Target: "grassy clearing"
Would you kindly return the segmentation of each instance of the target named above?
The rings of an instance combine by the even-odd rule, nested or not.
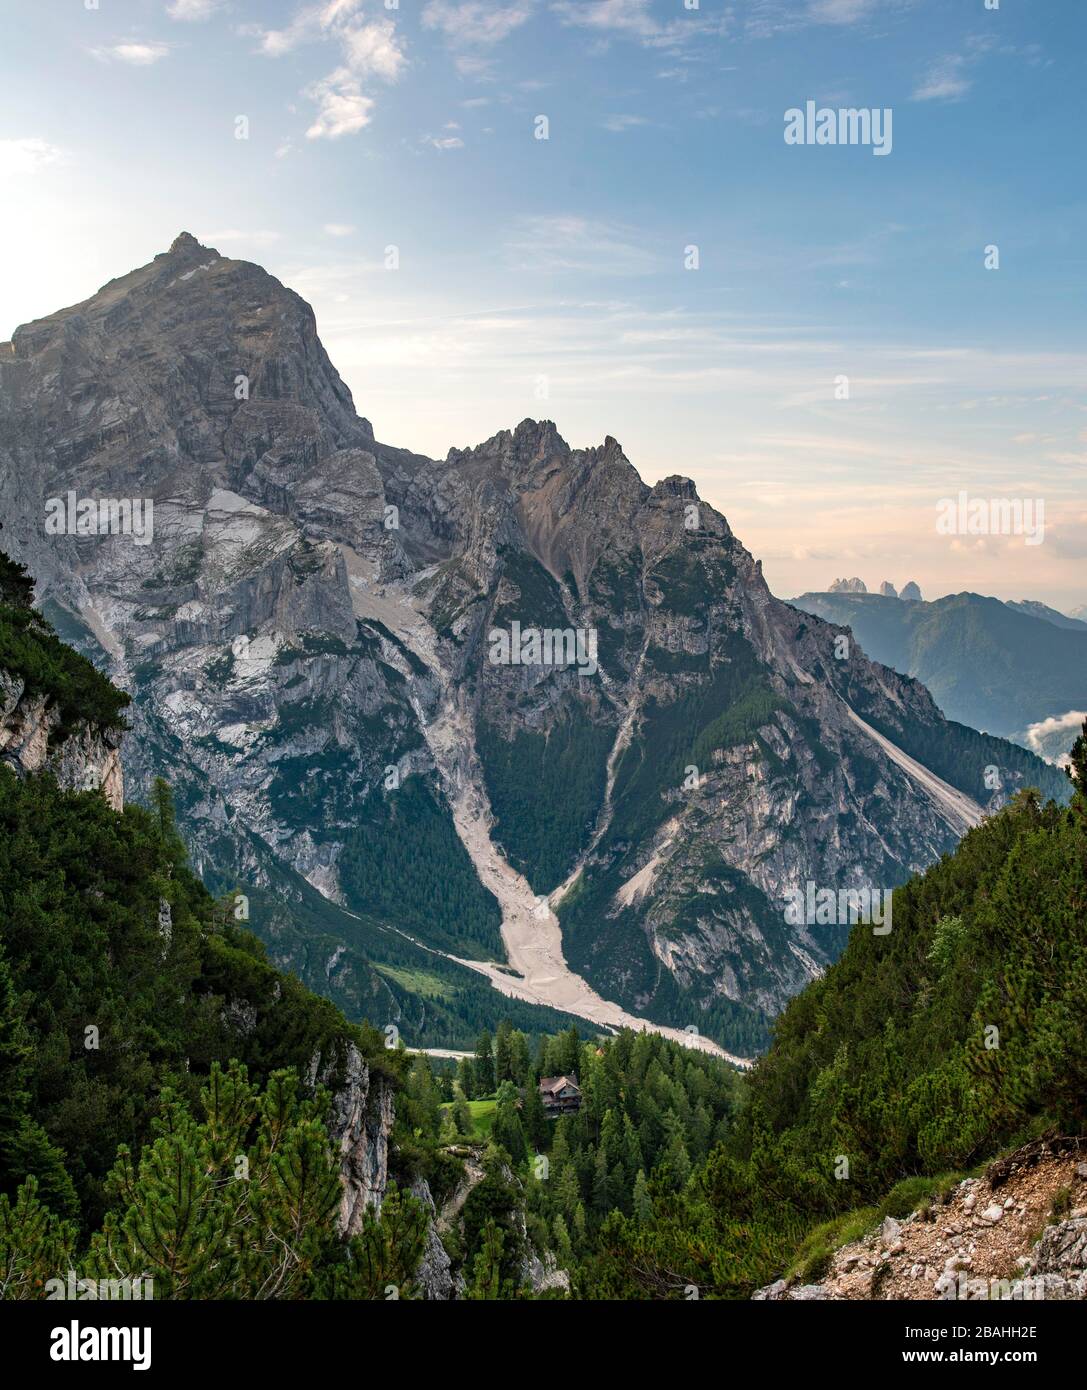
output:
[[[469,1138],[482,1141],[489,1139],[492,1131],[496,1106],[496,1096],[492,1096],[485,1098],[467,1101],[472,1118],[473,1126],[473,1133]],[[452,1109],[449,1105],[443,1108],[443,1113]]]
[[[374,968],[414,994],[445,999],[453,997],[457,991],[451,984],[437,976],[424,971],[395,967],[387,964],[374,962]]]

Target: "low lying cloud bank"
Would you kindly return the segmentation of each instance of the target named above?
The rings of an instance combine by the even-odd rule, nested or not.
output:
[[[1025,744],[1038,755],[1054,765],[1062,767],[1068,766],[1070,749],[1087,718],[1087,712],[1080,710],[1071,710],[1061,715],[1052,716],[1028,726],[1025,732]]]

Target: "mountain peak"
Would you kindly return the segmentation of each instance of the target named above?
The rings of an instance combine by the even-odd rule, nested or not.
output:
[[[692,479],[681,475],[670,475],[656,483],[651,490],[652,495],[656,497],[677,497],[693,501],[699,501],[696,486]]]
[[[175,254],[181,252],[195,250],[205,251],[209,249],[205,247],[190,233],[182,230],[170,245],[169,254]]]

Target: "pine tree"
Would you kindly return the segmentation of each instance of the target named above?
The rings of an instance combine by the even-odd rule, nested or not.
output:
[[[516,1088],[511,1081],[503,1081],[498,1089],[492,1132],[494,1142],[505,1149],[516,1166],[522,1164],[528,1156],[518,1106],[518,1097]]]
[[[225,1071],[216,1064],[202,1093],[204,1117],[198,1123],[170,1088],[163,1089],[154,1140],[136,1157],[123,1145],[106,1187],[118,1205],[92,1240],[86,1268],[92,1277],[116,1277],[119,1267],[131,1278],[151,1275],[158,1298],[279,1298],[307,1296],[317,1275],[329,1265],[341,1192],[339,1172],[320,1116],[327,1107],[328,1096],[302,1100],[292,1071],[273,1072],[260,1096],[248,1082],[244,1067],[235,1062]]]
[[[581,1193],[576,1172],[572,1164],[568,1162],[557,1170],[553,1164],[551,1171],[554,1202],[560,1214],[572,1221],[576,1210],[581,1205]]]
[[[592,1200],[593,1212],[602,1219],[611,1209],[612,1204],[609,1183],[609,1174],[606,1155],[602,1147],[596,1153],[593,1167]]]
[[[644,1224],[649,1222],[652,1218],[654,1213],[653,1203],[649,1192],[645,1171],[640,1169],[635,1180],[633,1195],[633,1212],[635,1219]]]
[[[609,1168],[621,1162],[623,1145],[623,1134],[622,1125],[618,1115],[614,1110],[609,1109],[604,1115],[600,1132],[600,1143],[607,1160]]]
[[[466,1293],[468,1299],[479,1301],[490,1301],[507,1300],[513,1297],[512,1282],[503,1279],[502,1262],[505,1239],[502,1231],[493,1219],[489,1219],[483,1227],[481,1247],[474,1260],[472,1281]]]
[[[464,1096],[469,1100],[478,1098],[479,1093],[477,1087],[476,1071],[474,1058],[464,1057],[458,1061],[458,1080]]]
[[[485,1030],[478,1038],[475,1055],[475,1082],[478,1096],[484,1097],[492,1095],[496,1089],[495,1070],[491,1034]]]
[[[535,1081],[531,1074],[531,1064],[528,1041],[524,1033],[518,1030],[514,1030],[511,1035],[510,1047],[511,1055],[510,1063],[512,1078],[517,1085],[526,1086]]]
[[[24,610],[32,610],[35,584],[26,567],[0,551],[0,603]]]
[[[582,1203],[578,1202],[575,1206],[572,1219],[571,1228],[572,1239],[577,1249],[584,1249],[587,1242],[587,1224],[585,1211]]]
[[[494,1056],[495,1060],[495,1073],[497,1083],[514,1080],[512,1065],[512,1028],[508,1019],[501,1019],[496,1031]]]
[[[34,1054],[29,1033],[18,1007],[10,969],[4,956],[0,952],[0,1191],[14,1192],[29,1177],[35,1177],[35,1199],[61,1218],[78,1216],[79,1204],[71,1178],[65,1167],[63,1155],[31,1113],[29,1086]]]
[[[667,1181],[675,1191],[679,1191],[684,1187],[690,1175],[691,1165],[684,1139],[683,1126],[674,1112],[669,1112],[665,1119],[665,1124],[669,1137],[666,1143],[660,1162],[663,1180]]]
[[[1083,727],[1071,750],[1069,764],[1066,768],[1067,775],[1074,782],[1075,790],[1073,804],[1079,816],[1087,818],[1087,720],[1085,720]]]
[[[550,1126],[539,1090],[537,1079],[531,1073],[527,1079],[522,1114],[522,1123],[527,1139],[536,1151],[542,1151],[546,1146],[550,1133]]]
[[[474,1132],[474,1123],[472,1113],[464,1093],[459,1084],[457,1085],[453,1107],[453,1117],[458,1133],[466,1137],[471,1137]]]
[[[560,1266],[569,1266],[573,1261],[573,1251],[569,1231],[563,1216],[560,1214],[555,1216],[552,1226],[555,1253]]]
[[[638,1134],[629,1113],[623,1115],[623,1159],[628,1179],[633,1184],[637,1174],[644,1166],[644,1160]]]
[[[579,1071],[581,1048],[580,1036],[576,1025],[572,1026],[558,1038],[558,1066],[555,1074],[570,1075],[576,1075]]]
[[[429,1135],[437,1134],[440,1125],[439,1112],[441,1101],[439,1090],[435,1082],[428,1055],[420,1052],[415,1055],[400,1105],[408,1110],[411,1125]]]
[[[426,1248],[429,1214],[423,1204],[409,1195],[400,1193],[392,1183],[384,1196],[380,1217],[369,1207],[364,1214],[362,1230],[349,1242],[345,1261],[335,1266],[328,1284],[328,1297],[352,1301],[382,1301],[410,1299],[418,1296],[415,1277]]]
[[[73,1223],[59,1219],[38,1199],[36,1178],[28,1177],[18,1190],[13,1203],[6,1194],[0,1194],[0,1300],[11,1301],[37,1300],[45,1297],[47,1281],[54,1278],[64,1278],[71,1267],[76,1238],[76,1229]]]

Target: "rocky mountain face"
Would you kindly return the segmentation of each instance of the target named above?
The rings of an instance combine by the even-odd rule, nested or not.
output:
[[[131,795],[145,796],[156,773],[170,778],[196,864],[215,887],[237,889],[276,959],[355,1014],[413,1029],[411,1041],[465,1038],[492,984],[528,1005],[559,1008],[608,1023],[622,1010],[750,1052],[764,1041],[767,1019],[839,950],[849,926],[842,918],[786,921],[783,899],[793,889],[889,889],[942,853],[1028,776],[1018,751],[947,723],[922,685],[868,660],[846,630],[777,601],[726,521],[679,475],[647,487],[611,437],[596,449],[570,449],[550,422],[529,421],[439,462],[379,443],[323,351],[310,307],[257,266],[225,258],[183,233],[169,251],[80,304],[21,328],[0,351],[0,499],[4,544],[34,572],[47,617],[133,696],[123,760]]]

